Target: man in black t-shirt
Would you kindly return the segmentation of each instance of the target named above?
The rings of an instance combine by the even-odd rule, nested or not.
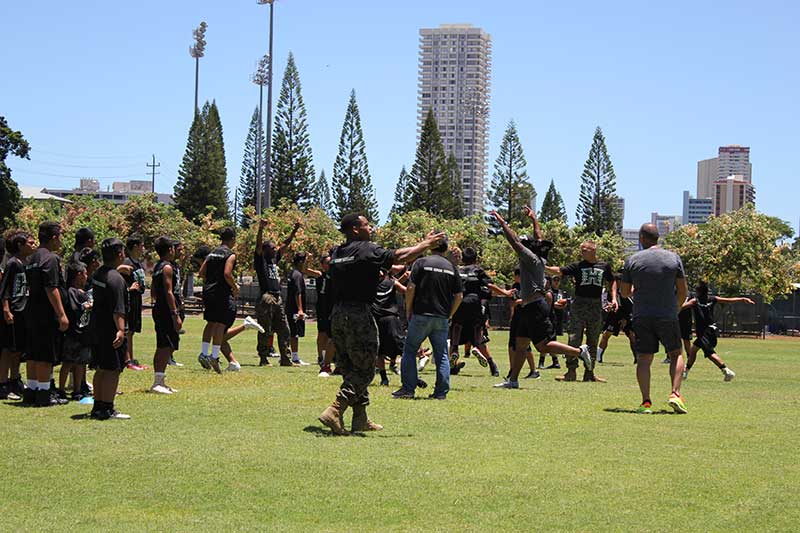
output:
[[[617,310],[617,284],[609,264],[598,260],[596,242],[586,241],[580,245],[581,261],[563,267],[547,266],[545,270],[552,275],[569,276],[573,278],[575,289],[575,296],[571,305],[569,346],[580,347],[585,333],[586,343],[589,347],[593,364],[597,359],[597,347],[603,323],[602,291],[606,286],[611,297],[611,309]],[[556,378],[561,381],[575,381],[578,359],[567,359],[567,369],[566,375]],[[592,368],[585,368],[583,381],[593,381],[604,382],[603,378],[596,377]]]
[[[417,353],[425,339],[430,339],[437,375],[434,390],[430,397],[443,400],[449,392],[450,367],[447,346],[449,322],[463,300],[463,284],[458,271],[450,261],[443,256],[449,245],[445,237],[432,250],[433,254],[416,260],[412,267],[410,281],[406,291],[406,315],[408,319],[408,329],[401,362],[402,387],[393,393],[394,398],[413,398],[418,380]]]
[[[292,268],[287,279],[287,297],[285,305],[285,310],[289,325],[290,333],[290,345],[292,356],[292,363],[298,366],[310,366],[301,360],[298,352],[299,338],[305,336],[306,282],[303,274],[307,257],[306,252],[296,252],[293,257]]]
[[[34,403],[38,406],[54,405],[59,403],[55,397],[51,396],[50,385],[53,365],[58,362],[64,333],[68,329],[69,323],[65,310],[63,299],[66,290],[62,272],[60,259],[54,252],[61,249],[62,244],[60,224],[53,222],[43,222],[39,227],[39,248],[29,257],[26,267],[26,280],[29,292],[29,297],[25,309],[25,318],[27,333],[27,342],[26,346],[28,386],[23,398],[26,403]]]
[[[133,370],[145,370],[135,357],[133,338],[135,333],[140,333],[142,329],[142,298],[146,288],[145,273],[142,261],[144,253],[144,244],[142,238],[137,235],[130,235],[125,243],[126,255],[122,265],[129,268],[120,268],[119,270],[125,280],[128,288],[128,303],[127,318],[128,328],[127,341],[126,368]]]
[[[156,348],[153,359],[154,371],[154,383],[150,391],[157,394],[171,394],[177,391],[165,383],[166,369],[172,359],[174,352],[179,348],[180,338],[179,333],[182,327],[182,318],[179,305],[180,284],[174,264],[175,256],[175,246],[173,240],[163,235],[155,240],[155,250],[160,259],[154,267],[152,276],[151,299],[154,303],[152,311],[156,336]]]
[[[115,238],[107,238],[101,244],[103,264],[97,271],[92,279],[93,303],[90,325],[93,340],[92,353],[92,364],[96,369],[93,382],[93,388],[95,400],[90,416],[99,420],[116,419],[123,420],[131,417],[116,411],[114,404],[121,372],[125,369],[126,355],[126,314],[127,286],[121,275],[116,269],[124,261],[123,242]]]
[[[320,421],[338,435],[348,434],[343,425],[342,415],[349,406],[353,408],[352,431],[380,430],[381,426],[369,420],[366,410],[369,400],[368,386],[374,377],[374,368],[378,350],[378,331],[371,309],[381,277],[380,268],[391,269],[394,264],[408,263],[438,242],[444,236],[440,233],[430,232],[425,240],[415,246],[392,251],[370,242],[372,229],[366,217],[356,214],[348,214],[342,218],[340,229],[347,241],[331,250],[331,281],[333,308],[331,319],[331,327],[337,352],[338,366],[342,369],[343,381],[335,400],[319,417]]]
[[[320,370],[319,377],[329,378],[332,373],[331,365],[335,354],[335,346],[331,337],[331,324],[330,317],[332,309],[332,304],[330,294],[330,254],[323,254],[320,258],[320,271],[306,267],[305,272],[315,279],[316,301],[317,336],[316,340],[318,359]]]
[[[263,241],[263,231],[268,222],[263,219],[259,221],[256,246],[254,252],[254,268],[257,275],[261,296],[256,305],[256,314],[258,322],[266,332],[259,333],[257,348],[261,366],[269,365],[268,359],[270,346],[268,341],[272,338],[273,334],[277,334],[281,366],[297,366],[290,360],[290,331],[281,296],[280,280],[277,266],[283,254],[290,244],[301,227],[301,223],[297,222],[286,240],[277,249],[272,241]]]

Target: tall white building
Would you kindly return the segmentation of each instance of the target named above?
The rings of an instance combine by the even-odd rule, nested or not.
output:
[[[463,205],[467,214],[483,213],[486,193],[486,177],[488,169],[488,138],[491,54],[491,36],[481,29],[468,24],[445,24],[435,28],[424,28],[420,30],[420,43],[418,89],[418,139],[428,111],[432,109],[438,125],[446,154],[453,153],[458,163],[462,178],[463,190]]]
[[[752,183],[752,165],[749,160],[750,148],[738,145],[719,146],[717,158],[698,161],[697,180],[697,198],[713,198],[715,194],[715,182],[733,175],[739,175],[748,183]]]

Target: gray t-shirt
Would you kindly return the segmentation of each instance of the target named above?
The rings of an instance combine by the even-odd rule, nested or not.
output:
[[[625,262],[622,273],[622,281],[633,285],[634,289],[633,298],[633,317],[652,318],[662,319],[667,318],[677,320],[678,310],[675,285],[676,279],[685,277],[682,261],[676,253],[657,247],[652,247],[636,253],[629,257]]]
[[[545,280],[545,261],[526,248],[523,248],[522,252],[517,252],[520,262],[520,288],[521,298],[524,300],[538,293],[544,294]]]

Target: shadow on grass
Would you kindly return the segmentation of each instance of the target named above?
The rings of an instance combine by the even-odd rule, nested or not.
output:
[[[70,418],[73,420],[92,420],[90,414],[91,413],[80,413],[78,414],[72,415]]]
[[[605,408],[604,411],[612,413],[633,414],[644,416],[650,416],[648,415],[644,415],[640,413],[635,409],[617,408]],[[651,415],[674,415],[679,414],[672,411],[665,409],[661,409],[659,410],[653,410]]]
[[[347,437],[344,435],[336,435],[331,431],[325,428],[317,426],[306,426],[303,430],[304,432],[309,433],[317,437]],[[364,438],[366,435],[362,433],[350,433],[349,437],[350,436],[355,436]]]

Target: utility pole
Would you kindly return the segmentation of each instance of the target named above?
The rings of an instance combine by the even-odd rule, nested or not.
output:
[[[265,171],[265,192],[267,209],[271,206],[271,138],[272,104],[273,54],[273,20],[274,4],[275,0],[257,0],[257,4],[269,4],[269,39],[268,54],[269,60],[268,65],[267,88],[267,112],[266,135],[266,145],[265,156],[266,160]]]
[[[156,162],[155,154],[152,157],[152,164],[149,163],[145,165],[151,169],[152,181],[152,188],[151,192],[156,194],[155,181],[155,176],[161,172],[156,172],[156,168],[160,167],[162,165]]]

